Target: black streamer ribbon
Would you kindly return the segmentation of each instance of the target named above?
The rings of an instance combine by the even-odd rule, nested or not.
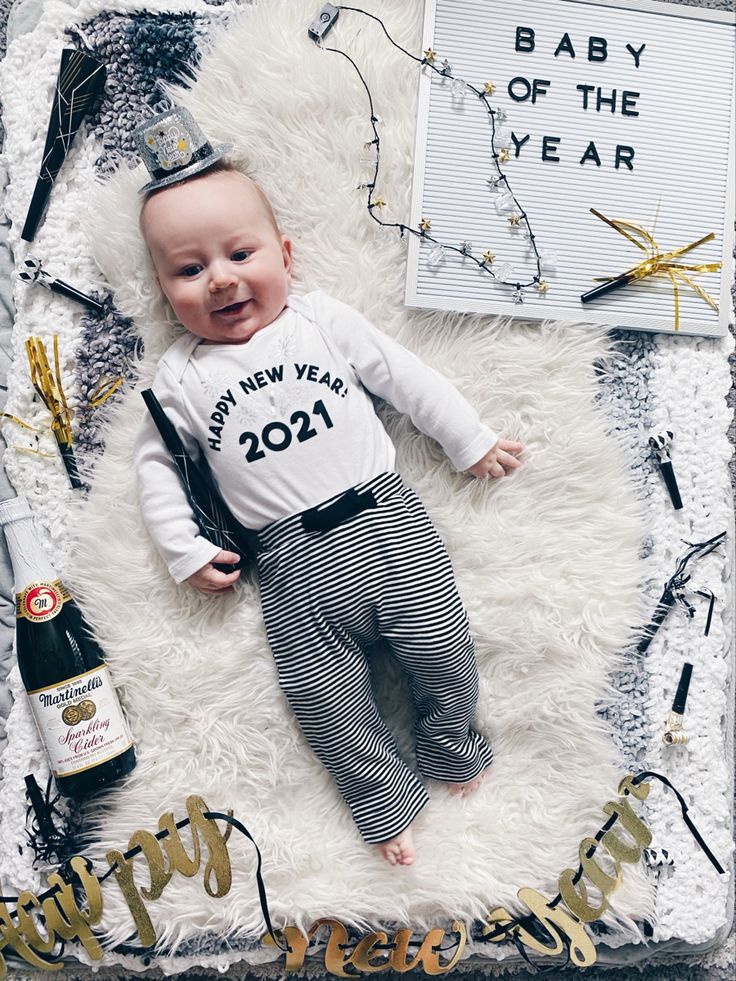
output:
[[[708,636],[710,630],[716,597],[712,590],[706,589],[693,591],[697,594],[709,600],[709,604],[704,632],[704,636]]]
[[[26,823],[33,813],[35,821],[31,821],[31,830],[26,832],[29,843],[37,858],[48,859],[52,854],[56,854],[60,833],[54,822],[54,816],[58,814],[55,805],[59,798],[58,795],[51,800],[51,784],[52,778],[49,774],[45,796],[41,790],[33,774],[29,774],[25,776],[26,794],[29,804],[26,816]]]
[[[643,771],[632,778],[632,783],[637,784],[648,778],[655,778],[671,789],[677,798],[681,808],[683,820],[698,844],[715,868],[719,874],[725,874],[725,871],[704,840],[688,813],[688,806],[682,795],[673,785],[668,778],[654,771]]]
[[[674,574],[666,583],[649,624],[644,629],[636,649],[637,655],[644,655],[653,639],[676,601],[683,606],[688,617],[692,619],[695,614],[695,609],[686,597],[686,588],[692,576],[685,571],[690,561],[701,558],[718,548],[725,540],[727,534],[725,531],[705,542],[695,544],[687,543],[690,547],[677,561]],[[716,596],[709,590],[690,590],[693,593],[710,599],[705,629],[706,637],[710,630]]]
[[[291,952],[290,945],[280,943],[273,928],[267,901],[267,896],[262,876],[262,854],[255,840],[246,827],[234,816],[220,812],[208,812],[203,813],[204,818],[212,820],[222,820],[226,822],[250,840],[255,849],[257,858],[256,879],[260,905],[269,936],[278,948],[285,952]]]

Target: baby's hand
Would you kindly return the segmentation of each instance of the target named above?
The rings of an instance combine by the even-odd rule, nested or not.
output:
[[[499,439],[494,445],[482,458],[466,471],[476,477],[482,478],[491,477],[497,478],[505,476],[511,471],[521,466],[521,462],[516,456],[525,449],[520,442]]]
[[[199,590],[209,594],[226,592],[232,590],[232,586],[240,576],[240,569],[229,573],[222,572],[214,568],[214,563],[233,564],[239,561],[240,556],[230,551],[220,550],[209,563],[190,576],[186,581]]]

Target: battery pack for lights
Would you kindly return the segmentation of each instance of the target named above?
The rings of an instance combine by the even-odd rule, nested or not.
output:
[[[335,23],[339,15],[339,8],[330,3],[325,3],[308,28],[308,36],[316,42],[321,41],[326,35]]]

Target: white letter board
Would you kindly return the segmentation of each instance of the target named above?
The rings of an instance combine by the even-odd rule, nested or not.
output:
[[[524,288],[522,303],[469,258],[448,250],[439,265],[428,262],[434,243],[410,235],[406,297],[409,306],[485,313],[584,320],[610,326],[670,332],[674,330],[674,292],[668,276],[658,276],[628,285],[592,303],[582,304],[579,296],[596,285],[595,278],[619,275],[644,260],[645,254],[589,212],[593,207],[609,218],[637,223],[653,233],[661,252],[681,247],[713,231],[716,238],[674,261],[685,263],[723,262],[721,272],[687,274],[719,304],[720,315],[683,282],[679,284],[680,331],[684,334],[721,335],[727,331],[733,270],[734,192],[734,131],[733,114],[735,33],[732,13],[651,0],[627,3],[610,0],[426,0],[423,49],[433,49],[438,69],[447,58],[453,75],[481,89],[488,80],[497,86],[489,105],[507,111],[507,121],[495,127],[517,137],[509,142],[510,160],[499,165],[529,221],[539,252],[557,254],[556,268],[541,271],[550,289]],[[473,257],[493,252],[492,271],[506,266],[507,279],[530,282],[537,264],[521,227],[511,228],[486,180],[497,170],[491,156],[491,120],[481,99],[468,90],[458,98],[459,86],[424,67],[420,87],[411,228],[428,218],[431,238],[447,246],[471,243]]]

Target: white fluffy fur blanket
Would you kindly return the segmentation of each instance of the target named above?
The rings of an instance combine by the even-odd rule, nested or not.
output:
[[[99,813],[99,850],[124,846],[134,828],[155,829],[158,814],[173,808],[181,817],[187,794],[200,793],[213,809],[231,808],[253,833],[264,853],[264,873],[273,919],[305,925],[324,914],[350,921],[400,921],[423,929],[456,918],[482,917],[490,905],[514,904],[517,888],[528,884],[554,896],[559,872],[577,864],[577,843],[601,825],[601,805],[614,795],[621,771],[595,703],[606,694],[607,674],[645,613],[639,601],[641,516],[627,477],[627,461],[592,404],[597,384],[593,364],[606,353],[606,335],[582,324],[537,324],[407,310],[402,303],[406,242],[370,221],[358,183],[366,178],[363,143],[371,137],[364,91],[345,60],[317,48],[305,34],[316,0],[286,0],[245,9],[205,55],[194,88],[173,95],[190,108],[211,140],[235,143],[237,162],[261,183],[293,243],[298,285],[323,289],[355,306],[451,379],[491,425],[526,444],[524,468],[507,480],[480,483],[453,472],[439,449],[388,408],[384,417],[398,447],[398,469],[422,498],[449,548],[474,633],[482,678],[478,725],[494,744],[495,762],[478,794],[460,802],[436,784],[415,826],[419,857],[412,868],[390,868],[361,840],[329,776],[312,756],[279,690],[260,616],[256,585],[247,579],[234,597],[206,598],[170,580],[141,522],[131,461],[132,440],[144,407],[138,392],[129,392],[113,418],[89,499],[80,509],[71,579],[103,642],[138,745],[138,768]],[[150,383],[157,359],[175,333],[157,293],[137,227],[141,171],[121,173],[101,189],[94,206],[93,250],[123,312],[134,317],[147,346],[140,387]],[[382,191],[396,218],[408,218],[418,67],[384,42],[379,27],[343,16],[340,38],[365,72],[382,122]],[[231,839],[234,864],[233,890],[219,901],[206,896],[200,882],[181,879],[149,907],[163,943],[175,945],[203,930],[259,935],[263,928],[248,845]],[[380,702],[404,752],[411,754],[411,700],[391,665],[379,658],[375,676]],[[639,869],[628,866],[609,921],[626,931],[651,908],[648,887]],[[412,50],[420,49],[421,2],[386,0],[365,5],[385,17],[395,37]],[[105,922],[115,940],[124,940],[132,923],[115,888],[105,888]]]

